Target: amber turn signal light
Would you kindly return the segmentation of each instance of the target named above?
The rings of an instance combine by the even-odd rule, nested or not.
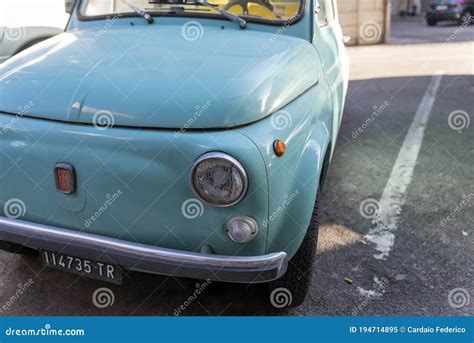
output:
[[[58,192],[66,194],[72,194],[76,191],[75,178],[75,169],[71,164],[67,163],[57,163],[54,170],[56,185]]]
[[[283,141],[279,140],[275,140],[273,145],[275,153],[278,155],[276,156],[282,156],[285,154],[286,150],[286,145]]]

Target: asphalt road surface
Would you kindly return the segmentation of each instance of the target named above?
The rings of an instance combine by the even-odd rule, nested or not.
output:
[[[443,62],[425,67],[428,74],[415,76],[420,68],[420,63],[410,62],[412,48],[407,45],[396,49],[404,58],[404,65],[394,65],[388,78],[377,77],[381,72],[370,62],[390,54],[389,46],[350,49],[354,65],[341,132],[326,184],[321,196],[321,223],[318,252],[310,295],[300,308],[277,310],[270,305],[264,287],[213,283],[204,285],[201,281],[131,273],[121,287],[41,267],[38,259],[0,252],[0,315],[336,315],[474,315],[474,125],[474,79],[472,65],[472,43],[451,47],[471,56],[470,60],[451,66],[450,52],[429,45],[423,53],[427,64],[433,49],[444,52]],[[104,307],[92,301],[94,291],[106,286],[111,291]],[[387,198],[397,205],[387,210],[379,221],[373,212]],[[199,288],[201,294],[193,298]]]
[[[404,44],[421,43],[436,42],[440,43],[447,42],[457,42],[470,41],[474,40],[474,25],[460,25],[454,21],[439,22],[436,26],[431,27],[427,25],[423,16],[411,17],[409,16],[402,18],[396,16],[392,18],[391,33],[389,43],[394,44]]]

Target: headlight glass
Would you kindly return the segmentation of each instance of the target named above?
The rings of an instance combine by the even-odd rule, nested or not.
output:
[[[205,201],[213,206],[225,207],[233,205],[240,201],[246,193],[248,184],[246,172],[241,164],[236,159],[229,155],[218,152],[211,152],[200,157],[196,162],[193,168],[191,176],[192,185],[197,194]]]

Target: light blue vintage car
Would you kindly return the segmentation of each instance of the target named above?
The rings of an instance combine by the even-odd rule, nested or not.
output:
[[[3,250],[21,253],[37,249],[45,265],[86,276],[119,283],[128,270],[225,282],[252,283],[268,282],[270,292],[283,289],[292,300],[290,306],[302,304],[309,287],[318,231],[318,197],[338,135],[348,82],[348,61],[338,20],[335,0],[220,0],[212,3],[190,0],[83,0],[65,3],[72,15],[65,32],[24,51],[0,66],[0,212],[0,239]]]

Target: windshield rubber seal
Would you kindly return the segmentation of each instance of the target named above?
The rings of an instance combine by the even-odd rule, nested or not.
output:
[[[241,15],[239,16],[244,19],[249,23],[261,24],[271,26],[280,26],[289,24],[289,26],[296,24],[303,18],[306,7],[306,0],[300,0],[300,6],[297,14],[293,17],[286,20],[272,20],[249,16]],[[120,13],[111,13],[103,15],[91,16],[83,15],[81,12],[81,6],[84,0],[78,0],[75,9],[76,14],[79,21],[88,21],[105,20],[110,19],[117,15],[120,18],[134,18],[139,17],[138,14],[130,12]],[[182,12],[182,13],[171,12],[167,11],[162,13],[153,12],[152,10],[147,12],[153,17],[181,17],[223,20],[223,16],[219,14],[191,13]]]

